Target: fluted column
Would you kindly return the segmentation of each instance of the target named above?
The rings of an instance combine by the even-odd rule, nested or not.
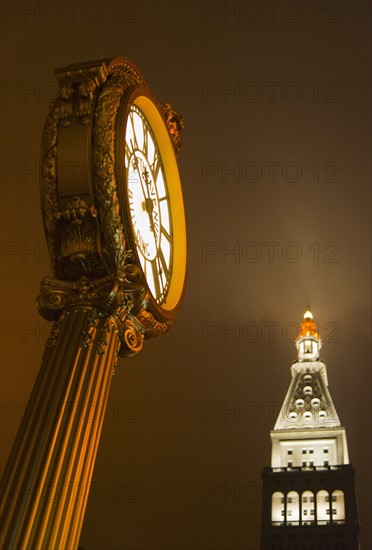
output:
[[[96,317],[94,307],[78,306],[67,309],[59,323],[57,340],[54,346],[47,347],[40,370],[7,465],[2,481],[1,528],[2,548],[70,550],[77,547],[109,392],[111,378],[119,343],[117,327],[114,318]]]

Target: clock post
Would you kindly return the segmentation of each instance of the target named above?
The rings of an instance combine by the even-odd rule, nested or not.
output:
[[[146,338],[163,334],[174,320],[183,295],[186,262],[184,225],[174,244],[172,269],[177,273],[178,280],[163,289],[164,305],[156,302],[134,248],[139,245],[129,226],[120,197],[116,151],[119,132],[123,133],[118,115],[120,105],[137,89],[148,89],[136,66],[124,57],[74,65],[56,71],[60,88],[50,107],[43,133],[41,153],[41,198],[45,230],[54,276],[42,279],[37,308],[43,317],[54,322],[45,347],[42,364],[5,469],[1,485],[0,526],[1,546],[5,548],[70,550],[77,548],[113,373],[118,355],[130,357],[140,351]],[[181,116],[167,104],[159,107],[175,159],[180,145],[180,130],[183,125]],[[177,187],[176,210],[180,215],[181,190]],[[166,304],[166,295],[173,292],[170,308]]]

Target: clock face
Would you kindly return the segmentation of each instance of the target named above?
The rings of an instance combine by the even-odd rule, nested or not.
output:
[[[132,104],[129,109],[126,126],[125,139],[125,157],[127,198],[133,237],[138,257],[149,288],[153,297],[160,306],[166,301],[171,280],[173,255],[173,234],[169,192],[161,154],[153,131],[142,110],[136,105]]]

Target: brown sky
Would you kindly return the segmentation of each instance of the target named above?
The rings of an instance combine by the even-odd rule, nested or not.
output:
[[[370,468],[371,373],[370,348],[370,150],[371,146],[370,3],[362,1],[226,2],[208,1],[83,1],[75,2],[2,2],[2,216],[2,373],[2,469],[37,373],[48,328],[36,312],[35,301],[42,276],[50,273],[41,218],[37,169],[41,133],[55,85],[54,69],[74,62],[121,56],[134,60],[160,102],[169,102],[184,114],[185,126],[180,161],[188,225],[189,253],[187,292],[179,317],[167,336],[146,343],[144,350],[132,360],[121,359],[112,386],[80,544],[87,550],[259,550],[261,495],[260,470],[270,464],[270,431],[290,381],[290,365],[297,353],[291,340],[309,302],[325,342],[321,353],[328,369],[330,391],[347,434],[351,461],[355,469],[362,531],[362,550],[372,547],[369,530],[371,485]]]

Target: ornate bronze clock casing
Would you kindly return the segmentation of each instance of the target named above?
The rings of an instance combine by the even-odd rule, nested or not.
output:
[[[55,278],[44,278],[38,302],[40,312],[48,319],[57,320],[67,304],[81,301],[81,294],[104,315],[114,315],[121,334],[120,354],[133,354],[142,348],[143,339],[161,334],[168,329],[175,317],[183,296],[186,271],[186,232],[182,193],[177,161],[183,118],[169,104],[161,105],[152,94],[136,66],[124,57],[69,66],[55,71],[61,88],[52,102],[43,132],[41,158],[42,174],[41,200],[46,236]]]

